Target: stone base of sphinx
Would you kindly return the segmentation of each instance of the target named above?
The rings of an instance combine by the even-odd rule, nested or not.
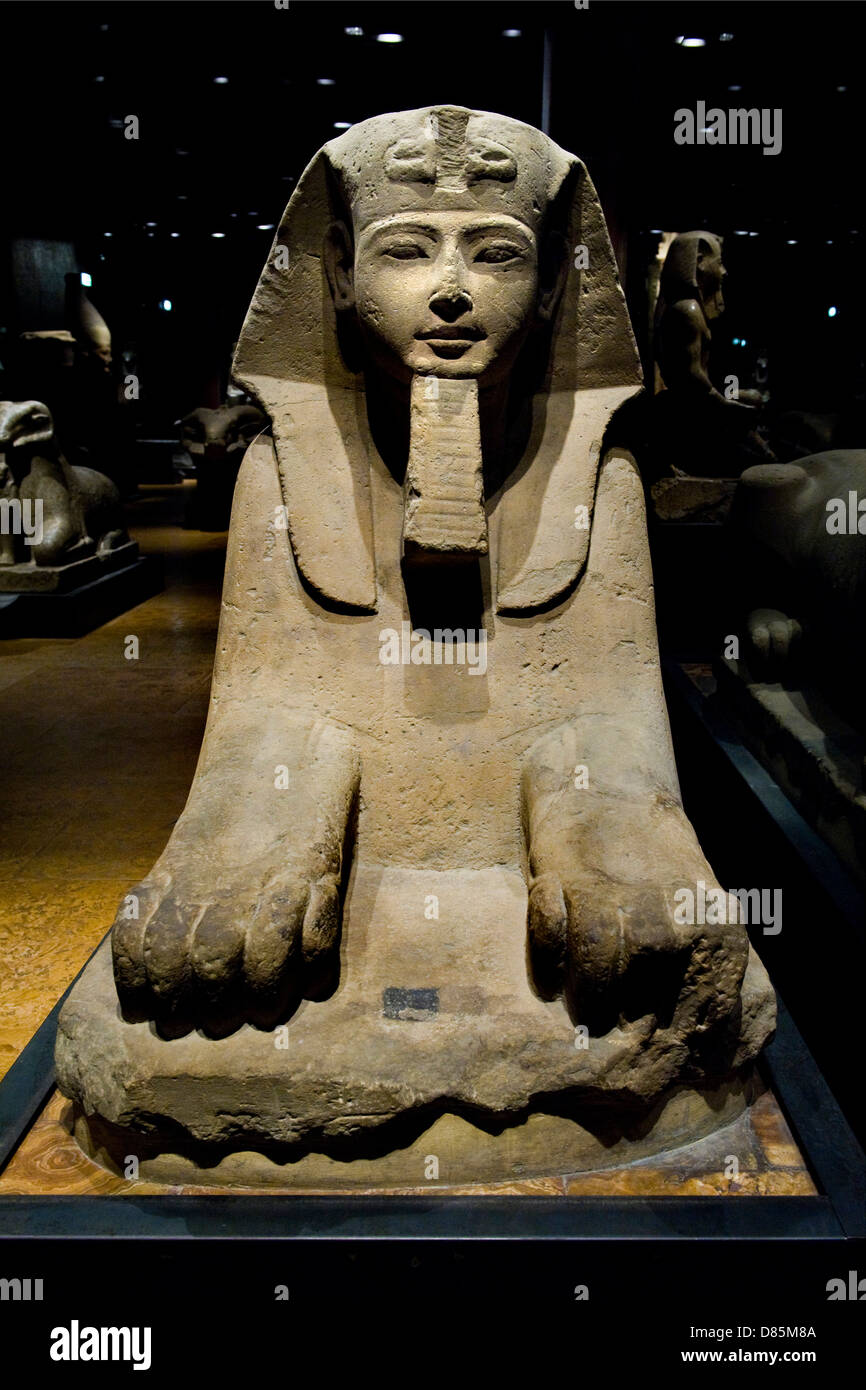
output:
[[[82,635],[136,606],[163,589],[162,565],[153,557],[140,557],[135,541],[103,555],[91,556],[63,567],[10,566],[0,568],[0,637],[72,637]]]
[[[148,1023],[125,1023],[114,990],[109,942],[103,945],[71,993],[60,1016],[57,1050],[58,1085],[76,1103],[76,1135],[83,1149],[106,1167],[121,1172],[134,1154],[141,1177],[160,1182],[350,1188],[418,1185],[433,1159],[441,1183],[492,1182],[609,1167],[685,1146],[730,1123],[746,1108],[753,1093],[750,1063],[774,1027],[774,999],[765,972],[754,955],[744,982],[742,1008],[727,1038],[718,1043],[711,1080],[691,1068],[685,1049],[647,1019],[581,1044],[563,1004],[538,1000],[528,982],[525,954],[526,889],[521,875],[502,868],[441,873],[357,866],[346,898],[341,982],[330,1000],[303,1003],[284,1027],[268,1032],[245,1026],[227,1038],[212,1039],[198,1033],[167,1041]],[[435,895],[439,919],[423,915]]]

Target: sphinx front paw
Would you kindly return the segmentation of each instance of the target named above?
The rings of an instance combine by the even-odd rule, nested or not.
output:
[[[762,608],[750,612],[747,619],[747,636],[750,658],[757,670],[765,674],[775,673],[784,675],[788,666],[797,656],[803,631],[799,622],[778,610]]]
[[[128,1019],[153,1019],[162,1036],[177,1038],[198,1027],[213,1035],[226,1035],[247,1021],[267,1030],[288,1017],[301,998],[322,998],[335,986],[339,965],[341,906],[337,876],[328,873],[314,878],[282,867],[260,883],[216,881],[207,889],[186,882],[184,876],[158,866],[125,901],[113,926],[112,945],[115,979],[122,1008]],[[137,902],[138,917],[129,919],[127,903]]]
[[[680,922],[676,892],[683,884],[646,881],[639,884],[589,872],[563,874],[547,871],[533,881],[529,892],[528,923],[530,965],[535,986],[542,998],[564,997],[574,1023],[585,1025],[592,1036],[602,1036],[614,1029],[648,1018],[680,1039],[693,1038],[722,1022],[736,1009],[748,957],[748,938],[740,922],[736,900],[727,898],[730,908],[721,924]]]

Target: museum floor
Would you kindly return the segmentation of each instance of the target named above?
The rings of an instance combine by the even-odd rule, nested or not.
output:
[[[0,970],[4,1007],[0,1023],[0,1077],[5,1073],[107,931],[121,898],[153,864],[183,807],[196,762],[206,716],[226,535],[184,530],[181,523],[189,485],[144,488],[130,508],[129,527],[144,553],[163,556],[166,586],[161,593],[81,639],[11,640],[0,645],[0,692],[7,768],[0,856]],[[708,1139],[657,1158],[597,1172],[487,1185],[487,1192],[549,1195],[666,1193],[684,1195],[809,1195],[816,1189],[773,1095],[766,1091],[745,1115]],[[0,1193],[140,1193],[164,1189],[114,1176],[88,1159],[69,1134],[69,1103],[55,1091],[0,1179]],[[140,639],[138,660],[124,655],[131,634]]]
[[[0,643],[0,703],[5,767],[0,854],[0,971],[4,1005],[0,1022],[0,1076],[4,1074],[108,929],[120,900],[159,855],[186,800],[206,718],[226,535],[182,529],[184,498],[193,484],[145,488],[128,510],[128,525],[144,554],[162,554],[165,566],[165,591],[80,639],[18,639]],[[125,637],[139,637],[139,659],[125,659]]]

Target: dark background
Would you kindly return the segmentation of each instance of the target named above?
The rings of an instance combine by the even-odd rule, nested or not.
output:
[[[6,137],[6,183],[0,230],[0,363],[13,366],[19,332],[63,326],[63,272],[78,269],[93,275],[90,297],[112,327],[117,373],[125,349],[141,380],[137,432],[170,436],[175,418],[199,404],[216,404],[225,385],[230,355],[274,232],[299,173],[340,121],[354,122],[383,111],[447,102],[500,111],[538,126],[542,123],[545,33],[549,44],[549,134],[587,162],[608,218],[638,337],[645,355],[645,270],[659,240],[652,231],[708,227],[725,237],[728,311],[714,333],[713,373],[718,382],[731,370],[747,385],[759,351],[766,350],[774,406],[812,410],[840,408],[863,388],[861,238],[863,100],[861,6],[853,3],[669,3],[593,0],[586,12],[560,2],[329,3],[293,0],[285,11],[269,0],[151,3],[4,3],[0,9],[0,121]],[[673,143],[674,112],[699,100],[720,106],[783,108],[783,145],[775,157],[756,147],[684,147]],[[124,117],[139,117],[139,140],[124,138]],[[686,48],[675,41],[681,35],[704,37],[704,48]],[[381,32],[399,32],[402,43],[378,42]]]

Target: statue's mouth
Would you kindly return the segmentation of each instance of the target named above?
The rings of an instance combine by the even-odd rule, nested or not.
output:
[[[426,342],[434,352],[443,357],[455,357],[460,355],[478,341],[483,339],[487,336],[481,329],[469,324],[444,324],[415,334],[416,339]]]
[[[443,324],[429,330],[419,331],[414,337],[426,340],[436,339],[441,340],[479,340],[487,336],[482,330],[472,325],[451,325]]]
[[[442,325],[436,328],[420,332],[415,335],[416,339],[424,341],[437,356],[448,359],[458,358],[476,343],[487,336],[483,331],[471,325]]]

